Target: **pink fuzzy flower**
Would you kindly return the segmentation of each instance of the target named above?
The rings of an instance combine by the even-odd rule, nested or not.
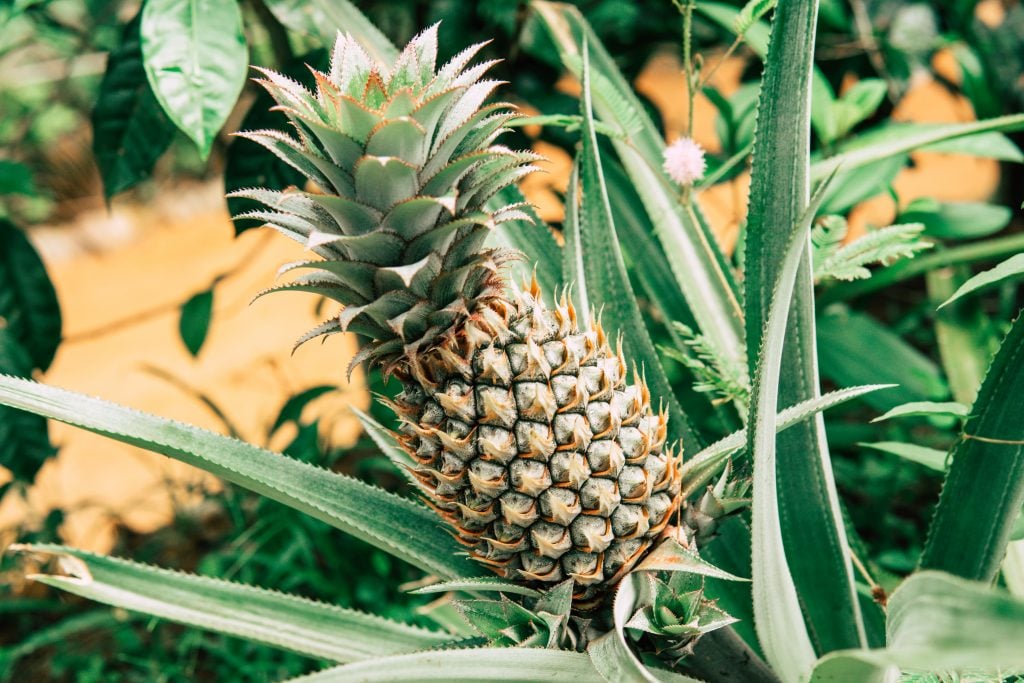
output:
[[[680,137],[665,149],[663,168],[672,180],[683,186],[690,185],[704,176],[706,169],[705,153],[702,147],[690,137]]]

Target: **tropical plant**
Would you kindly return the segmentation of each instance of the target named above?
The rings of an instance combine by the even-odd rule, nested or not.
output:
[[[292,188],[243,188],[233,197],[265,204],[242,214],[296,238],[321,258],[285,267],[314,270],[272,290],[309,291],[344,304],[342,312],[299,340],[349,330],[366,338],[357,360],[379,365],[403,387],[391,405],[403,424],[396,434],[361,414],[366,430],[429,505],[243,442],[23,379],[0,378],[0,402],[174,457],[309,514],[405,560],[433,578],[418,590],[448,595],[430,612],[438,627],[426,629],[271,591],[44,544],[16,547],[61,562],[35,580],[94,600],[238,636],[338,663],[308,680],[546,680],[558,675],[610,680],[880,681],[966,670],[993,677],[1023,668],[1024,601],[992,587],[1024,500],[1023,363],[1024,322],[1013,322],[964,422],[920,565],[889,597],[858,562],[835,487],[821,410],[884,387],[870,384],[821,395],[815,337],[815,265],[834,278],[864,278],[870,265],[919,252],[921,227],[895,227],[861,249],[836,248],[833,218],[813,228],[823,207],[842,206],[842,188],[859,170],[918,148],[1024,127],[1024,116],[905,131],[811,158],[816,2],[782,1],[774,10],[758,104],[742,277],[717,247],[699,207],[701,158],[675,158],[581,14],[568,6],[536,1],[528,32],[548,44],[582,84],[579,115],[543,120],[578,132],[581,138],[566,206],[563,248],[534,219],[512,185],[533,159],[493,141],[513,121],[509,105],[483,103],[496,84],[479,80],[489,64],[471,65],[472,49],[436,67],[436,27],[425,30],[399,54],[369,23],[338,39],[326,71],[314,71],[315,91],[271,71],[262,80],[298,137],[272,129],[245,132],[304,176]],[[668,379],[626,269],[626,259],[645,263],[641,285],[666,319],[679,321],[677,349],[718,393],[717,410],[745,427],[707,446],[710,432],[692,423]],[[741,39],[756,38],[773,3],[755,0],[729,20]],[[691,94],[701,82],[689,52],[694,2],[678,2],[686,30],[685,59]],[[507,288],[513,250],[537,275],[522,289]],[[614,352],[604,330],[622,337]]]

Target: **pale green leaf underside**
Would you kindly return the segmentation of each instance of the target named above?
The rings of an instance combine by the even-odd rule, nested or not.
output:
[[[884,442],[862,443],[858,445],[894,455],[925,466],[938,472],[945,472],[949,452],[941,450],[904,442],[882,441]]]
[[[36,574],[32,579],[53,587],[105,604],[239,637],[314,657],[343,663],[369,658],[438,647],[455,639],[451,635],[418,628],[372,615],[266,589],[169,570],[56,545],[41,544],[14,546],[17,551],[58,557],[62,574]]]
[[[873,423],[900,417],[943,415],[949,415],[957,417],[966,417],[969,413],[969,407],[957,402],[941,402],[920,401],[916,402],[909,402],[895,407],[872,420]]]
[[[234,439],[179,422],[133,410],[95,398],[17,378],[0,375],[0,403],[48,417],[180,460],[299,510],[370,543],[426,571],[445,578],[486,574],[485,570],[461,554],[461,548],[447,532],[435,514],[426,507],[361,482]]]
[[[600,679],[587,654],[559,650],[515,648],[472,648],[392,656],[333,668],[292,680],[292,683],[350,683],[393,683],[400,680],[404,683],[433,682],[489,683],[493,682],[526,683],[560,681],[594,681]]]

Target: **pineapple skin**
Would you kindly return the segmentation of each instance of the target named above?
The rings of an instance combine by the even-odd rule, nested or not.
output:
[[[549,310],[535,285],[509,291],[506,264],[518,255],[507,249],[486,247],[487,235],[502,222],[530,220],[523,203],[493,207],[495,195],[535,169],[536,155],[494,144],[516,110],[503,102],[484,104],[499,82],[481,79],[493,62],[469,65],[480,44],[437,66],[437,25],[412,40],[392,67],[374,63],[351,36],[339,35],[327,74],[314,70],[315,91],[266,69],[258,81],[275,99],[295,135],[276,130],[250,131],[238,134],[263,146],[306,176],[307,185],[282,191],[252,188],[234,193],[265,205],[242,216],[258,219],[307,247],[318,258],[285,265],[281,272],[304,273],[268,291],[312,292],[343,305],[342,311],[300,338],[299,343],[339,332],[359,333],[365,344],[351,365],[364,362],[401,381],[404,391],[390,404],[403,423],[398,439],[418,464],[413,470],[425,498],[474,557],[504,577],[542,587],[573,578],[577,610],[598,605],[605,591],[637,564],[679,509],[681,484],[676,458],[665,446],[667,416],[651,411],[649,390],[635,370],[630,384],[622,351],[613,352],[599,324],[581,324],[567,300]]]
[[[429,501],[475,558],[506,578],[542,586],[572,578],[575,583],[574,602],[582,609],[598,604],[606,589],[627,574],[663,532],[680,505],[680,478],[675,455],[665,447],[667,416],[651,411],[649,390],[636,372],[630,384],[622,352],[613,352],[599,323],[580,327],[574,307],[564,300],[554,310],[545,307],[535,282],[527,291],[514,290],[512,300],[489,303],[432,351],[420,358],[405,389],[391,405],[403,423],[400,441],[420,466],[414,470]]]

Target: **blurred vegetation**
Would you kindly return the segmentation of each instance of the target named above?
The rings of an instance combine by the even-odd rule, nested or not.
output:
[[[150,85],[140,57],[139,3],[101,0],[2,0],[0,15],[0,321],[0,372],[26,376],[46,370],[60,339],[60,313],[51,285],[23,230],[39,223],[59,223],[110,201],[145,201],[163,186],[187,180],[222,180],[226,189],[292,183],[293,172],[267,152],[231,141],[230,131],[263,127],[269,100],[247,81],[239,94],[224,91],[218,127],[187,134],[168,116]],[[981,377],[969,374],[973,363],[983,371],[1019,302],[1018,279],[999,285],[991,296],[958,303],[934,310],[978,269],[1023,250],[1019,205],[1024,186],[1020,163],[1004,163],[998,197],[969,207],[918,199],[903,208],[897,222],[922,222],[935,247],[929,255],[863,282],[824,282],[820,288],[819,341],[822,374],[836,386],[889,381],[902,385],[898,392],[880,392],[831,412],[828,423],[838,485],[847,502],[848,522],[864,543],[864,556],[885,588],[914,566],[945,466],[906,445],[945,450],[955,441],[960,422],[945,414],[923,414],[870,423],[881,412],[911,401],[954,401],[970,406]],[[825,89],[814,119],[815,148],[826,156],[866,129],[884,136],[891,112],[919,73],[928,73],[969,101],[979,119],[1024,110],[1024,5],[1015,1],[939,0],[822,0],[817,58]],[[408,620],[425,601],[397,588],[418,575],[383,553],[274,503],[228,487],[197,505],[178,510],[171,526],[146,536],[121,528],[113,554],[273,587]],[[16,579],[6,556],[0,562],[0,674],[11,680],[274,680],[317,668],[305,657],[71,600]],[[503,58],[494,75],[510,82],[502,95],[548,114],[576,114],[577,100],[554,86],[562,75],[554,48],[532,30],[523,3],[401,0],[357,4],[398,45],[432,22],[442,21],[442,60],[482,37],[494,36],[485,58]],[[241,58],[308,80],[305,64],[324,64],[322,16],[332,17],[329,1],[242,0],[239,10],[249,53]],[[640,3],[624,0],[576,1],[627,77],[634,78],[658,49],[678,50],[680,13],[670,0]],[[368,440],[342,453],[317,439],[317,426],[298,417],[313,391],[283,405],[279,424],[294,422],[298,432],[287,453],[400,490],[400,486]],[[0,461],[16,478],[0,492],[18,496],[52,452],[43,420],[0,408]],[[724,149],[709,161],[712,172],[749,146],[752,134],[759,61],[750,58],[740,91],[728,98],[709,89]],[[844,214],[861,201],[888,191],[907,158],[866,167],[827,200],[828,212]],[[209,300],[183,301],[181,335],[194,354],[202,345],[210,314]],[[732,32],[709,14],[698,12],[693,33],[700,52],[721,52],[734,42]],[[986,137],[987,155],[1006,161],[1019,157],[1020,135]],[[56,540],[62,519],[58,510],[39,528],[18,529],[19,541]],[[955,84],[932,67],[939,50],[952,54],[962,78]],[[539,139],[569,150],[577,137],[558,126],[544,126]],[[668,363],[673,383],[693,383],[692,367]],[[684,406],[696,420],[714,420],[706,402]],[[652,320],[662,343],[673,339],[666,321]],[[858,361],[885,353],[886,363],[866,368]],[[743,171],[740,163],[721,175],[724,181]],[[736,426],[712,423],[721,434]],[[508,146],[531,144],[524,136]]]

